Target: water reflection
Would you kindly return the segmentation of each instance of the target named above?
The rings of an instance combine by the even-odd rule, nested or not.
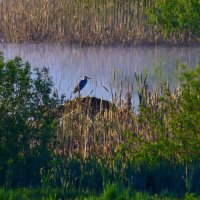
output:
[[[72,91],[77,82],[85,75],[86,75],[92,78],[87,85],[82,91],[83,96],[89,95],[92,90],[92,96],[103,97],[110,100],[112,96],[111,93],[106,91],[102,86],[104,86],[118,95],[122,85],[124,93],[131,88],[130,82],[133,82],[135,88],[134,77],[134,73],[144,73],[146,70],[149,74],[149,80],[152,88],[156,83],[155,72],[155,68],[162,67],[164,78],[172,84],[175,82],[174,75],[176,63],[177,61],[194,66],[200,59],[200,47],[143,47],[84,47],[82,48],[74,46],[68,46],[57,44],[0,44],[0,50],[3,51],[6,58],[12,58],[19,55],[24,61],[28,61],[35,67],[49,67],[55,83],[55,87],[58,89],[59,93],[65,93],[68,98],[72,98]],[[137,101],[135,96],[135,101]]]

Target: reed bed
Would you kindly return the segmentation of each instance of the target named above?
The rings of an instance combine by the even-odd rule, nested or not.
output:
[[[132,94],[126,93],[124,98],[121,96],[113,98],[112,102],[102,102],[105,100],[95,98],[95,102],[99,100],[99,102],[95,108],[95,103],[92,101],[94,97],[87,97],[79,99],[75,99],[65,104],[64,109],[65,110],[60,119],[60,126],[58,136],[59,143],[63,148],[59,148],[61,154],[66,155],[71,158],[75,155],[83,159],[87,159],[94,156],[101,159],[110,158],[114,158],[118,150],[120,149],[122,144],[126,146],[129,142],[126,134],[133,134],[132,136],[136,139],[142,138],[147,142],[155,142],[158,136],[153,126],[157,123],[163,123],[158,125],[165,129],[170,129],[171,124],[170,123],[171,115],[177,115],[180,111],[179,105],[180,95],[180,90],[170,91],[168,83],[160,87],[160,91],[149,92],[147,82],[147,76],[136,76],[138,85],[138,89],[137,91],[140,105],[137,109],[133,105]],[[155,121],[159,118],[163,120],[159,122]],[[174,137],[170,134],[165,136],[167,137]],[[156,115],[156,118],[150,117]],[[87,104],[85,102],[87,98]],[[107,103],[111,106],[105,104]]]
[[[103,0],[59,0],[55,1],[51,0],[21,0],[17,1],[11,0],[2,0],[0,3],[0,37],[1,41],[10,42],[63,42],[84,45],[96,45],[101,44],[105,45],[112,44],[153,44],[157,43],[186,44],[195,44],[199,43],[198,27],[196,27],[197,31],[193,34],[190,30],[185,30],[185,26],[177,30],[175,25],[168,29],[166,34],[166,28],[168,24],[168,21],[159,22],[158,16],[151,13],[155,6],[155,0],[123,0],[113,0],[109,1]],[[154,23],[152,23],[152,18],[154,19]],[[190,20],[186,22],[190,24]],[[167,9],[165,12],[170,12]],[[173,24],[169,18],[168,20]],[[191,12],[189,9],[187,12]]]
[[[186,73],[185,76],[188,82],[186,87],[176,89],[171,91],[167,82],[161,85],[159,91],[150,91],[148,88],[148,75],[142,76],[135,75],[138,87],[139,105],[139,110],[137,114],[133,111],[135,110],[131,104],[131,95],[127,95],[120,107],[116,105],[116,101],[108,110],[100,103],[100,111],[95,113],[90,111],[94,111],[92,103],[87,105],[80,102],[75,106],[76,101],[67,108],[61,120],[58,138],[57,154],[72,161],[72,165],[77,166],[74,162],[74,157],[81,160],[81,169],[86,167],[90,173],[98,175],[98,168],[106,168],[110,174],[109,182],[113,176],[120,179],[122,185],[126,184],[140,190],[149,190],[153,192],[166,190],[170,190],[180,195],[191,191],[198,193],[197,185],[200,184],[196,177],[198,176],[199,162],[198,156],[200,155],[199,146],[199,121],[192,116],[199,115],[199,97],[195,97],[199,90],[199,80],[192,86],[190,75]],[[192,105],[187,105],[190,101],[193,101]],[[174,182],[180,183],[174,186]],[[194,86],[196,89],[190,89]],[[104,184],[109,183],[105,181]],[[191,118],[194,120],[192,123]]]
[[[99,1],[87,0],[82,1],[78,0],[73,1],[69,0],[36,0],[38,1],[30,0],[8,1],[4,0],[0,2],[0,35],[3,40],[7,42],[39,42],[43,41],[50,42],[58,42],[77,43],[81,45],[110,44],[119,44],[141,43],[145,42],[150,43],[154,42],[160,38],[159,33],[155,33],[152,28],[146,23],[145,8],[153,4],[154,0],[145,0],[141,1],[137,0],[123,0],[125,1],[115,0],[110,1],[102,0]]]

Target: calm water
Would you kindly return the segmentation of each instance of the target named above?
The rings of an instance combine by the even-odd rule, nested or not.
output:
[[[176,84],[175,74],[177,61],[194,67],[197,62],[200,61],[200,47],[119,47],[86,47],[82,48],[73,46],[67,46],[56,44],[0,44],[0,49],[8,59],[19,56],[25,61],[29,61],[33,67],[49,67],[51,75],[52,75],[55,83],[55,87],[58,89],[59,93],[64,93],[69,98],[73,98],[72,91],[77,82],[85,75],[86,75],[92,78],[81,92],[82,96],[92,95],[98,97],[103,97],[107,99],[111,99],[111,92],[107,92],[102,86],[104,86],[109,90],[119,94],[121,82],[124,94],[130,87],[130,82],[134,83],[135,88],[134,73],[143,73],[147,71],[149,75],[149,82],[151,87],[155,87],[158,82],[158,79],[155,74],[156,69],[162,68],[164,79],[170,81],[168,82],[172,85]],[[137,101],[135,96],[135,101]]]

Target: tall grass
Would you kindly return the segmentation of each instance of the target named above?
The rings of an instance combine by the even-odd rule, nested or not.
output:
[[[186,4],[186,9],[188,13],[187,19],[187,23],[185,24],[182,18],[176,20],[183,25],[177,30],[176,28],[176,22],[170,18],[170,10],[165,9],[165,6],[160,8],[156,0],[107,0],[56,0],[58,1],[50,0],[22,0],[14,1],[2,0],[0,3],[0,38],[5,41],[10,42],[59,42],[76,43],[80,45],[111,44],[135,44],[164,42],[179,43],[195,43],[199,42],[199,36],[198,17],[198,11],[196,11],[197,19],[196,25],[192,25],[197,29],[196,34],[190,33],[189,39],[185,27],[190,27],[191,22],[188,16],[193,16],[190,9]],[[180,4],[176,10],[181,10]],[[174,11],[174,17],[171,18],[176,18],[176,12]],[[194,7],[194,11],[198,5],[198,2]],[[161,13],[164,19],[160,18]],[[168,34],[166,34],[166,26],[167,30]]]
[[[60,157],[66,157],[73,162],[74,158],[80,160],[80,173],[80,178],[84,173],[94,184],[93,176],[101,176],[100,183],[106,184],[115,180],[123,185],[129,185],[136,189],[158,193],[165,190],[174,192],[182,195],[186,192],[199,192],[200,183],[197,178],[199,175],[198,171],[200,166],[198,156],[200,155],[199,146],[199,122],[195,116],[199,116],[199,69],[198,68],[191,73],[186,71],[182,78],[184,81],[182,88],[171,91],[167,82],[160,86],[160,91],[149,91],[147,83],[147,75],[141,76],[136,75],[136,79],[138,86],[138,95],[140,99],[139,113],[135,114],[133,108],[125,105],[121,107],[110,105],[109,109],[103,109],[104,105],[100,105],[101,111],[94,114],[93,104],[89,101],[86,103],[82,102],[83,99],[79,99],[71,104],[66,104],[65,113],[61,119],[61,124],[58,136],[59,145],[57,146]],[[90,188],[90,181],[85,186]],[[81,184],[81,177],[78,182]],[[67,181],[71,180],[68,176]]]
[[[115,0],[108,1],[102,0],[97,1],[89,0],[77,0],[73,1],[61,0],[53,1],[55,0],[28,0],[10,1],[4,0],[0,2],[0,34],[6,41],[13,42],[28,42],[53,41],[84,44],[94,45],[95,44],[103,44],[130,43],[134,42],[136,43],[146,41],[151,42],[155,40],[155,35],[151,28],[145,24],[145,9],[147,5],[153,4],[154,0],[145,0],[141,1],[137,0],[123,0],[125,1]]]

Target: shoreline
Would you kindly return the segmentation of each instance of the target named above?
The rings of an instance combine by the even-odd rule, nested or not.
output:
[[[40,44],[49,45],[58,45],[62,46],[79,47],[83,47],[81,48],[90,47],[112,47],[110,48],[123,47],[127,48],[136,47],[181,47],[187,48],[194,47],[200,47],[200,40],[199,42],[185,43],[176,43],[164,41],[160,42],[146,42],[135,43],[133,42],[128,44],[126,43],[124,44],[119,42],[117,43],[103,44],[105,43],[95,44],[94,45],[88,44],[81,44],[73,42],[51,41],[28,41],[20,42],[4,41],[4,40],[0,38],[0,45],[12,44],[21,45],[42,45]]]

